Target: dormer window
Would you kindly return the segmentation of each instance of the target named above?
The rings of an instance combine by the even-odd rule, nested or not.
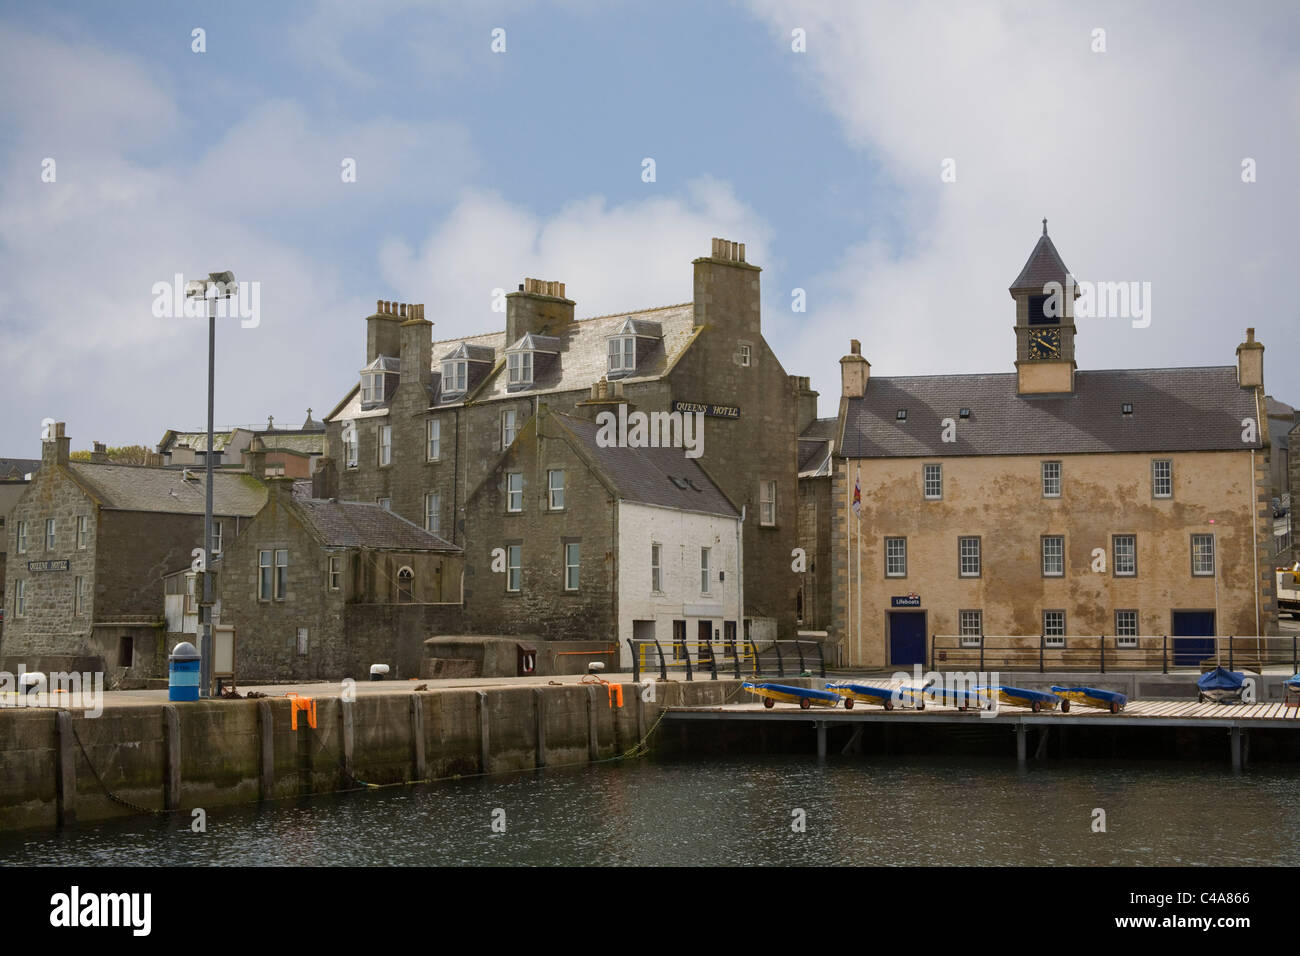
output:
[[[608,339],[608,374],[621,376],[630,374],[636,371],[639,358],[644,360],[663,336],[661,325],[657,322],[642,319],[628,318],[621,323]]]
[[[467,360],[455,360],[442,362],[442,390],[444,394],[451,393],[461,393],[467,390]]]
[[[516,352],[509,354],[507,359],[508,369],[508,385],[525,385],[532,384],[533,378],[533,352]]]
[[[613,372],[634,370],[636,366],[635,355],[635,336],[630,336],[613,338],[609,340],[609,371]]]
[[[385,402],[390,385],[395,384],[400,367],[400,361],[395,357],[379,356],[361,371],[361,402],[363,406],[381,404]]]

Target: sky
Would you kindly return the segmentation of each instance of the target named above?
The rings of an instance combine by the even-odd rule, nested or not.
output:
[[[747,260],[762,267],[763,331],[788,374],[810,375],[824,416],[835,414],[841,357],[856,337],[876,376],[1013,371],[1014,305],[1007,291],[1042,232],[1042,218],[1066,264],[1081,281],[1138,283],[1147,314],[1080,318],[1076,349],[1080,369],[1230,365],[1249,325],[1264,344],[1268,392],[1300,407],[1300,320],[1294,300],[1276,291],[1300,258],[1300,6],[1285,2],[1200,3],[984,2],[515,2],[157,2],[26,4],[3,0],[0,16],[0,457],[39,457],[42,419],[65,421],[74,446],[156,444],[167,429],[202,429],[206,420],[207,322],[159,308],[154,284],[226,270],[258,287],[258,320],[219,319],[216,355],[217,424],[293,423],[329,412],[354,384],[365,358],[365,319],[379,299],[424,303],[437,340],[503,328],[493,295],[530,277],[563,281],[580,318],[690,301],[693,258],[708,254],[712,236],[747,243]]]

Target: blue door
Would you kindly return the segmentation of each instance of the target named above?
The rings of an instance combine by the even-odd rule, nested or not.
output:
[[[925,612],[889,612],[890,664],[896,667],[911,667],[918,663],[924,666],[926,659]]]
[[[1215,624],[1213,611],[1174,611],[1172,615],[1173,663],[1178,666],[1199,666],[1203,660],[1213,657],[1215,652]]]

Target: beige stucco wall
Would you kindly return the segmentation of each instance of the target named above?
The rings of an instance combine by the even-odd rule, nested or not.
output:
[[[886,626],[891,596],[916,592],[927,615],[927,634],[957,634],[960,609],[981,609],[985,635],[1039,635],[1044,608],[1065,610],[1067,635],[1114,635],[1114,609],[1137,609],[1140,635],[1168,634],[1172,609],[1215,610],[1215,579],[1191,575],[1191,534],[1217,530],[1219,634],[1277,633],[1270,593],[1261,596],[1256,627],[1255,557],[1260,523],[1257,482],[1267,483],[1267,468],[1258,454],[1253,475],[1249,451],[1233,452],[837,460],[834,487],[835,634],[844,641],[847,665],[887,666]],[[1137,535],[1137,577],[1114,577],[1112,534]],[[1065,535],[1065,577],[1045,578],[1040,571],[1042,535]],[[963,579],[958,572],[958,536],[981,535],[982,575]],[[907,578],[885,578],[883,551],[885,536],[907,537]],[[1154,499],[1151,486],[1151,460],[1173,458],[1173,499]],[[926,462],[943,464],[943,500],[924,500],[921,469]],[[1042,497],[1040,462],[1062,461],[1062,495],[1058,498]],[[854,480],[860,473],[862,496],[861,520],[855,519],[850,506]],[[1092,571],[1094,547],[1105,550],[1106,572]],[[1260,581],[1271,573],[1261,560]]]

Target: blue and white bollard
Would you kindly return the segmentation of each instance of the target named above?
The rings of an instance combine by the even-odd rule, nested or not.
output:
[[[200,677],[200,654],[193,644],[185,641],[175,646],[169,658],[169,701],[199,701]]]

